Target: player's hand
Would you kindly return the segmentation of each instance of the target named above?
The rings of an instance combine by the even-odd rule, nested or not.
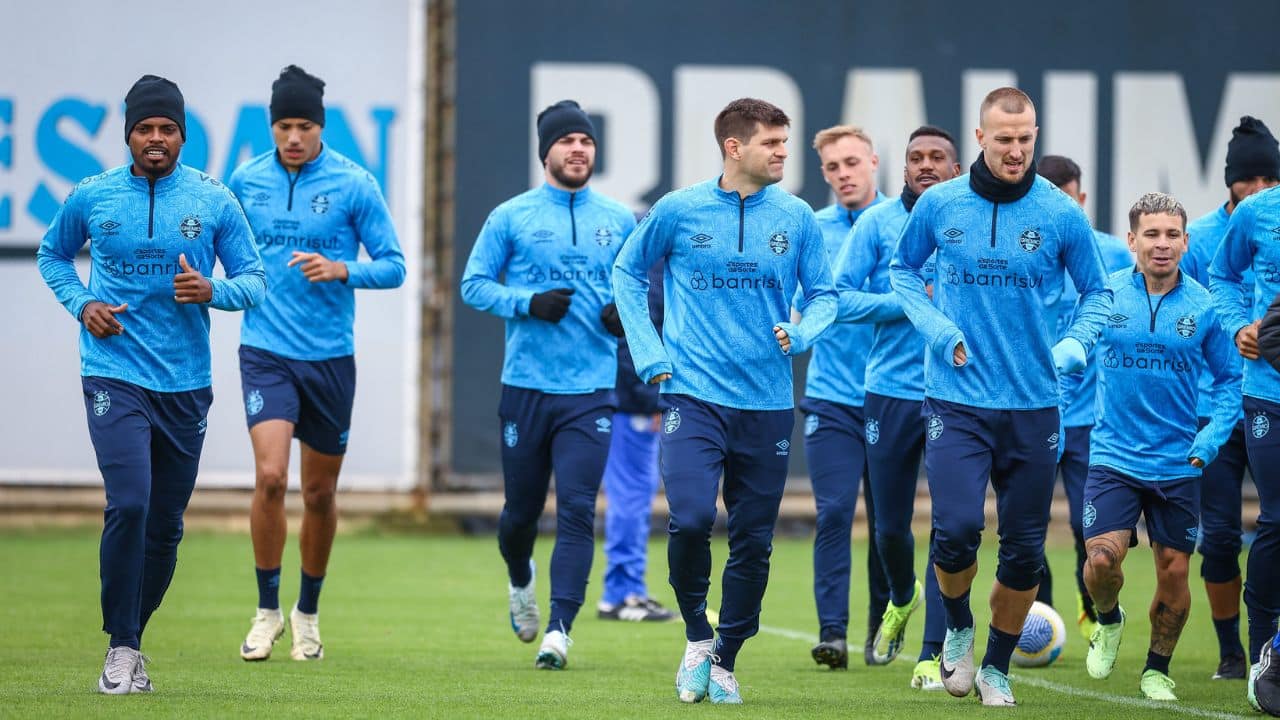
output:
[[[571,297],[576,291],[572,288],[557,288],[545,292],[537,293],[531,297],[528,312],[530,316],[552,323],[559,323],[568,312],[572,301]]]
[[[1260,356],[1258,342],[1258,332],[1261,320],[1257,320],[1238,331],[1235,338],[1235,343],[1240,355],[1245,358],[1251,360],[1257,360]]]
[[[931,283],[925,285],[925,291],[929,299],[932,300],[934,296],[934,285]]]
[[[791,340],[786,330],[785,330],[779,326],[774,326],[773,329],[777,342],[781,350],[785,354],[789,354],[791,347]]]
[[[1205,465],[1204,461],[1197,457],[1191,457],[1189,460],[1189,464],[1196,468],[1203,468]]]
[[[114,307],[100,301],[92,301],[86,305],[81,314],[81,321],[94,337],[101,339],[116,335],[124,334],[123,324],[114,316],[126,312],[129,304],[125,303]]]
[[[318,253],[313,253],[294,251],[290,260],[287,264],[288,268],[298,265],[306,278],[313,283],[320,282],[341,281],[345,282],[349,276],[349,272],[345,262],[331,260]]]
[[[188,264],[184,254],[180,254],[178,260],[182,272],[174,276],[174,300],[181,304],[196,304],[207,303],[212,300],[212,286],[209,280],[198,271]]]
[[[603,307],[600,316],[601,321],[605,329],[613,336],[619,338],[623,338],[625,334],[623,326],[615,303],[609,303]]]
[[[963,367],[967,362],[967,352],[962,340],[954,349],[952,361],[954,367]]]
[[[659,384],[668,380],[672,377],[671,373],[660,373],[649,380],[648,384]]]

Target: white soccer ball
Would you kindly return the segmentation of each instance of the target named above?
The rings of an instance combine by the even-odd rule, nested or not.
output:
[[[1061,617],[1052,607],[1038,601],[1033,604],[1027,615],[1019,640],[1012,656],[1012,664],[1021,667],[1039,667],[1049,665],[1059,657],[1065,642],[1066,634],[1065,625]]]

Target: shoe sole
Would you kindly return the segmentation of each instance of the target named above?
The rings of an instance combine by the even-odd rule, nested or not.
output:
[[[104,677],[100,675],[97,686],[98,693],[112,695],[122,695],[132,693],[132,681],[119,683],[115,688],[108,688],[104,682]]]
[[[976,692],[975,673],[967,671],[962,675],[958,675],[959,668],[954,668],[951,675],[949,678],[943,669],[942,684],[945,690],[951,695],[955,697],[966,697],[970,694]]]
[[[567,663],[565,658],[552,651],[540,651],[536,657],[535,662],[535,668],[549,670],[563,670]]]
[[[847,669],[848,665],[847,659],[847,655],[843,656],[835,650],[831,648],[822,647],[814,649],[811,654],[816,663],[827,666],[832,669]]]
[[[299,652],[295,650],[291,650],[290,657],[296,661],[309,661],[322,660],[324,656],[323,647],[321,647],[317,653],[313,655],[309,655],[304,652]]]
[[[274,645],[284,634],[283,624],[272,640],[270,645],[266,646],[264,654],[258,655],[254,655],[261,649],[257,648],[250,649],[246,654],[246,645],[242,644],[240,655],[243,660],[249,662],[263,661],[269,659],[272,653]]]

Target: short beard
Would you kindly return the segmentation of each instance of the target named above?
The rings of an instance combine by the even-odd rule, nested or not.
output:
[[[562,186],[571,190],[577,190],[585,186],[589,181],[593,173],[594,168],[589,169],[585,176],[580,180],[569,177],[565,174],[563,167],[550,169],[550,173],[555,180]]]

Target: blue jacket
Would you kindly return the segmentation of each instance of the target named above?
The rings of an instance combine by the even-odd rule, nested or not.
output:
[[[880,395],[907,400],[924,400],[924,340],[907,317],[898,294],[894,292],[890,282],[889,263],[910,213],[899,199],[874,207],[862,216],[854,229],[852,240],[838,258],[834,269],[836,285],[840,300],[838,323],[860,323],[854,327],[869,327],[873,332],[866,368],[866,390]],[[926,286],[934,283],[934,262],[929,258],[922,269]]]
[[[1262,317],[1271,301],[1280,291],[1280,185],[1252,195],[1237,205],[1229,220],[1226,232],[1210,268],[1210,286],[1217,311],[1228,337],[1234,347],[1234,338],[1241,328]],[[1243,395],[1280,403],[1280,374],[1263,359],[1243,360]],[[1252,286],[1246,284],[1245,273],[1251,267],[1255,274]],[[1252,295],[1251,306],[1245,304]]]
[[[1095,347],[1088,358],[1088,363],[1082,372],[1064,376],[1061,380],[1063,394],[1061,406],[1065,408],[1062,417],[1063,427],[1086,427],[1094,424],[1095,417],[1097,372]],[[1094,229],[1094,237],[1097,242],[1107,273],[1133,269],[1134,261],[1126,241]],[[1059,338],[1065,333],[1071,322],[1079,296],[1069,277],[1065,279],[1063,296],[1059,306]]]
[[[226,183],[239,200],[253,229],[266,273],[269,292],[261,304],[245,313],[240,342],[297,360],[324,360],[354,354],[355,288],[395,288],[402,284],[405,274],[404,260],[389,211],[373,176],[339,153],[324,147],[319,155],[294,174],[281,165],[274,150],[252,158],[233,172]],[[331,260],[345,261],[349,276],[346,281],[309,282],[298,265],[288,267],[294,252],[316,252]],[[364,246],[371,260],[358,262],[360,246]]]
[[[928,349],[925,362],[926,394],[932,398],[989,409],[1034,409],[1058,406],[1060,390],[1050,346],[1056,338],[1056,311],[1046,303],[1059,292],[1064,268],[1070,273],[1082,295],[1080,311],[1066,333],[1089,351],[1108,313],[1111,300],[1093,233],[1079,204],[1038,175],[1025,196],[1011,203],[993,203],[971,190],[967,174],[934,186],[921,196],[907,222],[890,267],[892,283],[909,318],[924,337]],[[937,281],[932,302],[925,291],[922,267],[936,251]],[[968,355],[968,363],[958,368],[952,364],[952,351],[963,339]]]
[[[1206,287],[1210,287],[1209,269],[1225,235],[1230,216],[1224,203],[1210,213],[1189,223],[1187,229],[1189,247],[1180,264],[1181,269]],[[1209,393],[1212,385],[1212,376],[1205,374],[1200,377],[1200,398],[1197,409],[1200,417],[1207,418],[1211,412]],[[1251,289],[1254,285],[1254,275],[1251,267],[1242,273],[1243,286]],[[1252,293],[1243,295],[1243,311],[1247,317],[1251,313]],[[1243,358],[1237,354],[1237,361],[1243,369]],[[1238,420],[1243,420],[1243,408],[1241,407]]]
[[[159,392],[182,392],[211,386],[208,306],[223,310],[243,310],[261,301],[265,291],[264,272],[247,221],[233,195],[217,180],[178,163],[170,174],[151,184],[148,178],[132,175],[128,164],[82,180],[73,190],[51,224],[37,253],[37,267],[58,300],[78,321],[86,305],[95,300],[115,306],[126,302],[129,308],[117,317],[125,332],[99,340],[81,326],[80,345],[82,375],[117,379]],[[174,299],[173,279],[180,271],[179,254],[212,282],[212,301],[207,304],[178,304]],[[88,288],[81,282],[73,262],[77,253],[89,240],[91,265]],[[215,259],[222,264],[226,279],[212,278]]]
[[[864,405],[867,352],[872,340],[871,326],[845,323],[833,325],[818,344],[813,349],[807,371],[805,396],[856,407]],[[886,200],[882,193],[877,192],[872,204],[861,210],[853,211],[838,205],[831,205],[816,212],[829,262],[833,263],[843,248],[849,245],[856,222],[870,209]]]
[[[618,306],[639,376],[647,381],[661,373],[672,373],[661,392],[686,394],[727,407],[751,410],[776,410],[793,408],[792,360],[778,346],[772,327],[781,326],[790,334],[792,356],[803,352],[822,336],[834,319],[837,304],[821,233],[810,206],[773,184],[745,198],[718,188],[718,178],[669,193],[655,204],[619,255],[612,274]],[[659,257],[668,260],[664,276],[664,326],[661,340],[647,316],[647,270]],[[803,287],[802,321],[798,326],[787,321],[797,287]]]
[[[622,204],[585,188],[572,193],[544,184],[500,204],[489,215],[475,243],[461,279],[461,296],[468,305],[505,319],[506,345],[501,379],[504,384],[556,394],[581,394],[615,387],[617,340],[605,330],[599,316],[604,306],[613,301],[610,273],[614,259],[635,225],[634,215]],[[534,294],[558,288],[574,288],[568,314],[556,324],[529,315],[529,302]]]
[[[1096,349],[1099,362],[1098,417],[1090,438],[1090,464],[1109,467],[1142,480],[1155,481],[1197,476],[1202,472],[1187,462],[1194,456],[1209,464],[1231,432],[1241,402],[1238,365],[1230,358],[1237,351],[1222,329],[1208,291],[1184,273],[1178,285],[1161,297],[1149,296],[1142,273],[1124,269],[1109,277],[1115,300]],[[1213,377],[1211,422],[1197,433],[1196,405],[1198,376],[1207,368]]]

